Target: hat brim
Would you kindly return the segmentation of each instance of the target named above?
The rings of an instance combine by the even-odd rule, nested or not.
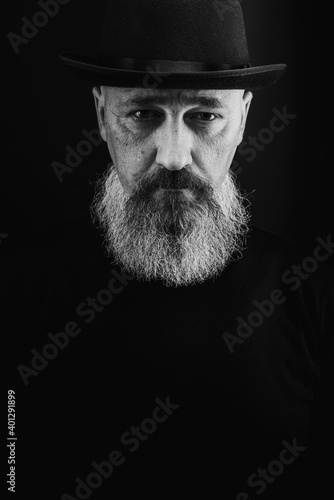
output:
[[[141,71],[108,67],[100,64],[94,59],[84,56],[67,53],[60,53],[59,56],[68,69],[78,77],[94,85],[100,85],[122,87],[165,88],[192,89],[236,89],[259,90],[267,87],[273,84],[283,75],[287,68],[286,64],[277,64],[249,67],[245,68],[214,71],[180,72],[174,73]]]

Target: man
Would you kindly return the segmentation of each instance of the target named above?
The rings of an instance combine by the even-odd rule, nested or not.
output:
[[[242,138],[253,92],[275,82],[284,73],[285,65],[250,67],[240,4],[232,0],[217,4],[208,0],[121,0],[108,3],[98,54],[94,57],[62,53],[62,60],[79,76],[91,82],[101,135],[108,145],[112,164],[99,182],[92,207],[94,225],[85,217],[8,244],[3,274],[14,333],[8,349],[10,380],[17,393],[18,430],[22,440],[20,460],[25,464],[24,491],[36,498],[86,499],[91,498],[190,498],[196,495],[211,499],[296,499],[312,491],[313,498],[324,498],[330,463],[324,458],[323,442],[330,442],[331,407],[330,403],[333,285],[325,262],[333,252],[332,239],[319,239],[312,255],[304,255],[287,240],[250,226],[247,208],[229,169]]]
[[[200,282],[221,272],[235,251],[240,250],[248,218],[229,170],[236,148],[241,142],[252,93],[239,90],[191,91],[129,89],[102,86],[93,88],[102,138],[107,141],[113,164],[96,197],[95,210],[97,216],[105,227],[110,253],[135,276],[146,279],[163,279],[167,285],[188,285]]]

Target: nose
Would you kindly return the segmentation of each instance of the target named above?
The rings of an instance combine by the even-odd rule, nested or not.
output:
[[[174,122],[170,121],[165,123],[160,129],[156,131],[156,145],[157,149],[156,162],[160,165],[171,171],[176,170],[180,170],[185,167],[191,165],[192,161],[192,157],[191,153],[192,147],[192,141],[191,132],[187,128],[185,124],[181,122]]]

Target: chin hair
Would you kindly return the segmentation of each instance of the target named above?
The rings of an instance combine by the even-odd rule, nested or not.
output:
[[[98,222],[103,231],[105,245],[112,262],[117,264],[124,270],[140,280],[162,280],[166,286],[181,286],[197,284],[219,275],[230,261],[240,257],[245,244],[245,236],[248,231],[249,216],[244,198],[239,191],[232,173],[227,173],[219,191],[206,184],[205,194],[190,202],[184,200],[180,201],[180,195],[176,193],[167,193],[158,200],[151,197],[128,195],[124,192],[115,167],[112,164],[103,177],[98,181],[91,209],[92,218]]]

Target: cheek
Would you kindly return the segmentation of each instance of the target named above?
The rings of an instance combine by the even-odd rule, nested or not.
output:
[[[238,143],[237,138],[237,134],[228,135],[219,133],[208,140],[206,145],[202,144],[198,151],[198,160],[202,170],[205,175],[210,182],[217,187],[221,185],[228,171],[234,157]]]
[[[140,173],[144,169],[146,156],[145,153],[146,149],[135,144],[130,135],[120,127],[116,127],[112,129],[108,126],[107,133],[107,143],[111,158],[118,173],[119,179],[124,189],[129,194],[137,181],[137,179]]]

